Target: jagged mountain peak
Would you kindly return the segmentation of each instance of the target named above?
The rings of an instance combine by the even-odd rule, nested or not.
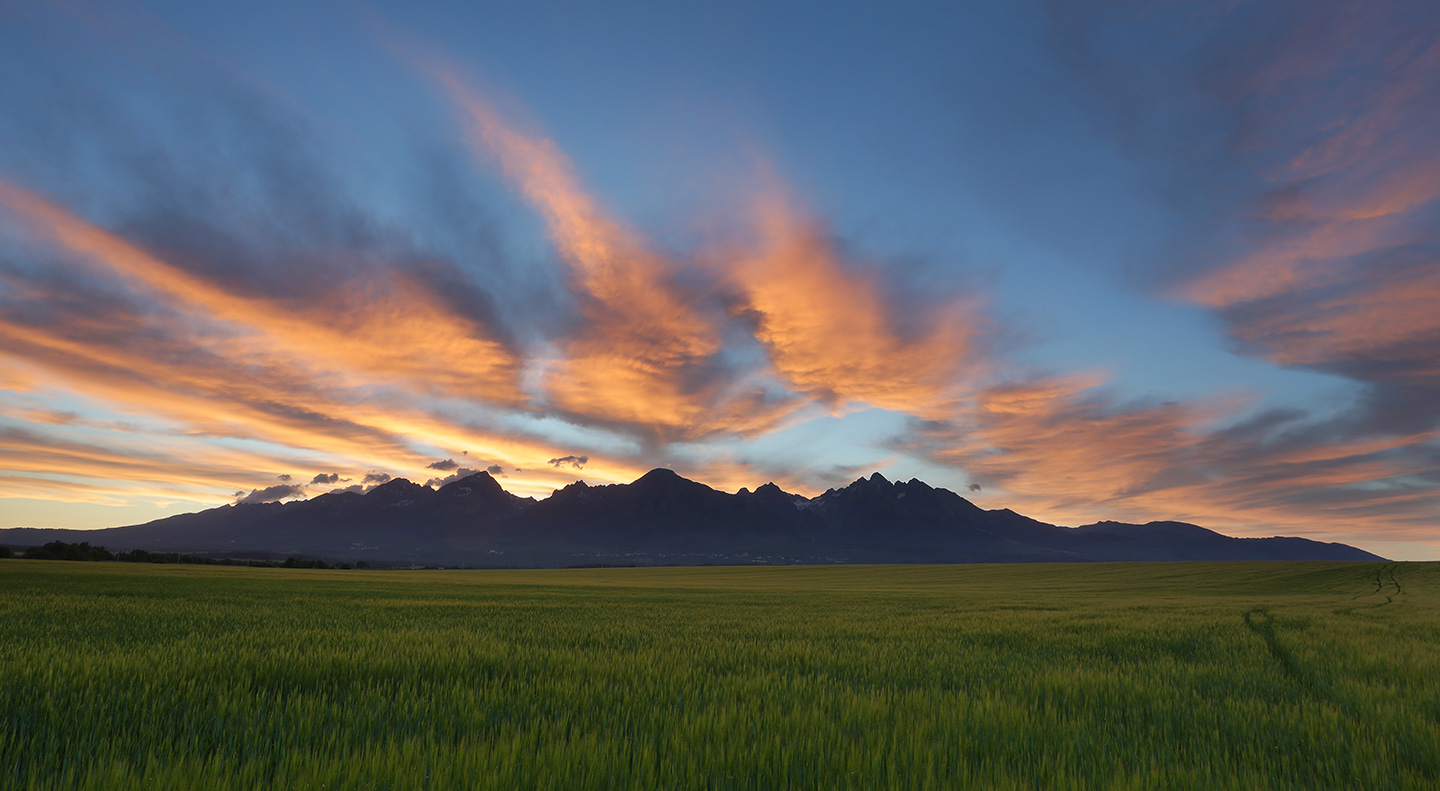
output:
[[[0,530],[0,542],[14,544],[83,539],[118,552],[131,549],[236,555],[303,553],[332,558],[516,565],[558,565],[624,562],[675,564],[741,562],[1003,562],[1007,561],[1293,559],[1378,560],[1376,556],[1348,546],[1291,538],[1236,539],[1182,522],[1153,522],[1144,526],[1106,521],[1074,529],[1054,526],[1003,509],[986,512],[954,492],[918,481],[892,482],[877,472],[813,499],[785,492],[772,482],[729,495],[660,467],[627,484],[592,486],[579,480],[538,501],[509,494],[490,473],[480,472],[442,486],[440,492],[399,477],[364,494],[334,494],[282,505],[223,507],[100,532]]]
[[[773,482],[767,482],[751,492],[744,490],[736,495],[749,502],[764,508],[782,507],[787,508],[804,508],[809,504],[809,499],[797,494],[786,492]]]
[[[451,502],[464,501],[482,501],[493,504],[503,504],[515,502],[525,499],[506,491],[500,483],[487,472],[481,471],[446,484],[438,490],[438,499]]]
[[[479,471],[470,475],[442,485],[438,491],[443,493],[454,494],[466,489],[488,493],[500,492],[508,494],[497,480],[488,471]]]
[[[364,494],[367,498],[390,499],[398,497],[413,497],[419,495],[423,492],[434,492],[428,487],[411,481],[405,478],[394,478],[387,482],[376,486]]]
[[[889,492],[896,487],[897,483],[891,481],[877,470],[868,476],[862,476],[841,490],[854,492],[869,491]]]
[[[716,491],[707,485],[684,477],[669,468],[654,468],[628,485],[636,490],[653,491]]]
[[[644,496],[682,497],[707,497],[713,495],[732,496],[718,491],[704,484],[684,477],[667,468],[655,468],[628,485],[608,488],[615,489]]]
[[[880,473],[877,471],[868,476],[862,476],[842,487],[831,487],[813,500],[818,501],[831,499],[837,496],[877,490],[891,489],[894,485]]]
[[[897,485],[886,478],[877,471],[868,476],[861,476],[849,484],[843,487],[829,489],[822,497],[834,494],[855,494],[869,492],[887,492],[893,490]]]

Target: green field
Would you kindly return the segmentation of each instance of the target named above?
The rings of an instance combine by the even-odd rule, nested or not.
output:
[[[313,571],[0,560],[0,788],[926,788],[1176,788],[1433,789],[1440,785],[1440,564],[1242,563],[453,571]]]

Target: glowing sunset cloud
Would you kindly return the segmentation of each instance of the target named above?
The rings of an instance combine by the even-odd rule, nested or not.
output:
[[[1277,529],[1332,538],[1343,535],[1355,518],[1398,519],[1392,528],[1395,539],[1423,540],[1430,528],[1425,520],[1407,527],[1403,517],[1423,492],[1396,490],[1393,485],[1415,470],[1414,450],[1437,438],[1436,432],[1380,440],[1340,442],[1319,446],[1306,439],[1294,415],[1266,414],[1219,429],[1210,428],[1218,418],[1235,418],[1239,404],[1121,404],[1094,390],[1094,381],[1034,381],[987,391],[979,398],[977,411],[959,422],[919,425],[911,450],[927,453],[941,463],[961,466],[985,487],[1004,490],[1006,502],[1026,515],[1072,524],[1103,519],[1150,520],[1155,514],[1222,527],[1243,535],[1272,535]]]
[[[1320,366],[1368,356],[1438,374],[1434,356],[1416,361],[1413,346],[1440,339],[1440,259],[1435,252],[1435,212],[1440,201],[1440,155],[1434,147],[1440,116],[1427,102],[1440,88],[1440,44],[1417,29],[1390,30],[1389,4],[1378,3],[1344,22],[1315,9],[1298,32],[1257,57],[1262,65],[1223,88],[1229,99],[1239,102],[1284,94],[1284,101],[1259,104],[1249,121],[1265,177],[1272,187],[1255,211],[1262,242],[1257,251],[1203,273],[1184,285],[1184,296],[1226,313],[1237,336],[1281,364]],[[1344,52],[1323,49],[1328,40],[1368,30],[1392,35],[1383,49],[1361,39]],[[1363,105],[1352,102],[1363,91]]]
[[[643,241],[604,213],[579,185],[570,162],[553,141],[517,131],[445,67],[432,70],[463,113],[480,151],[494,156],[530,202],[540,210],[563,259],[571,266],[589,326],[565,347],[569,356],[546,381],[551,395],[570,411],[665,427],[702,435],[717,427],[742,434],[769,426],[786,408],[757,411],[755,402],[718,403],[714,386],[693,386],[694,376],[720,348],[719,318],[699,295],[683,293],[673,285],[677,266],[650,252]],[[774,186],[755,208],[761,248],[753,254],[731,251],[740,261],[724,260],[717,268],[738,287],[759,324],[757,334],[782,379],[795,390],[831,403],[850,401],[882,408],[939,415],[955,399],[960,370],[969,363],[968,323],[977,320],[972,306],[956,305],[937,312],[937,323],[914,338],[902,337],[896,317],[870,279],[847,272],[813,226],[788,206],[781,188]]]
[[[16,372],[28,365],[43,367],[50,382],[61,382],[138,414],[161,415],[203,436],[247,438],[319,452],[350,468],[380,467],[424,479],[429,457],[410,448],[415,439],[474,449],[480,458],[504,458],[533,471],[519,488],[545,492],[572,479],[559,473],[547,474],[544,463],[557,448],[489,436],[439,421],[378,391],[406,381],[409,393],[458,392],[473,400],[513,401],[515,361],[499,343],[477,336],[477,328],[445,313],[434,297],[409,285],[403,272],[385,272],[342,291],[326,304],[293,305],[237,297],[168,264],[136,246],[14,186],[0,184],[0,203],[25,223],[24,230],[81,259],[103,276],[117,276],[165,298],[167,307],[142,317],[123,308],[76,316],[62,325],[34,326],[0,319],[0,336],[8,340],[0,357],[10,359]],[[131,467],[155,483],[174,482],[227,490],[267,466],[258,459],[197,479],[193,462],[175,457]],[[133,477],[98,462],[55,464],[54,453],[41,453],[38,445],[7,442],[6,465],[16,471],[116,479]],[[17,297],[35,301],[56,300],[44,285],[10,275],[10,287]],[[630,480],[635,468],[600,464],[587,473],[603,480]],[[30,486],[49,492],[67,485],[47,480]],[[157,470],[162,462],[180,471],[180,479]]]
[[[173,494],[177,488],[187,488],[192,495],[199,490],[230,487],[232,481],[250,476],[258,469],[274,468],[285,462],[272,456],[231,449],[207,449],[204,458],[186,458],[171,451],[164,456],[100,446],[57,441],[53,438],[16,430],[1,431],[0,464],[7,470],[53,477],[43,482],[60,490],[75,487],[74,477],[143,484],[142,489],[160,490],[167,488]],[[41,482],[32,476],[27,478],[32,486]]]
[[[281,304],[240,297],[153,256],[137,246],[85,222],[61,208],[17,187],[0,181],[0,205],[26,222],[25,229],[100,267],[104,273],[126,277],[213,319],[228,322],[261,337],[243,341],[250,347],[279,346],[340,372],[359,368],[372,375],[400,376],[447,393],[461,392],[503,403],[518,399],[515,383],[517,361],[503,345],[483,335],[483,329],[448,313],[436,298],[399,272],[376,272],[366,281],[337,284],[326,303]],[[245,355],[247,348],[227,350],[233,355]]]
[[[778,187],[772,187],[754,209],[760,237],[760,251],[729,266],[728,274],[746,300],[745,307],[756,320],[756,337],[767,350],[779,375],[794,389],[836,406],[851,402],[937,419],[950,415],[959,397],[963,376],[978,377],[982,363],[970,348],[971,324],[983,318],[973,305],[953,304],[938,308],[914,337],[904,337],[898,326],[899,308],[886,302],[875,278],[847,272],[811,221],[797,215]]]
[[[199,23],[165,17],[118,44],[106,25],[42,8],[0,27],[0,64],[15,86],[0,101],[0,497],[66,524],[66,504],[168,507],[304,497],[400,475],[424,483],[487,469],[518,494],[541,496],[574,480],[626,482],[659,465],[729,491],[767,482],[809,495],[880,467],[1051,521],[1184,519],[1242,534],[1307,533],[1419,557],[1440,545],[1440,165],[1440,13],[1416,3],[1245,4],[1201,14],[1169,6],[1138,13],[1083,3],[1048,4],[1043,15],[997,7],[995,30],[937,12],[942,51],[904,19],[858,8],[802,23],[826,32],[803,40],[703,40],[630,30],[617,9],[583,37],[560,36],[524,4],[451,9],[443,30],[409,7],[379,8],[360,21],[320,8],[294,17],[315,45],[303,58],[265,31],[267,58]],[[915,42],[848,72],[855,50],[871,40]],[[763,64],[794,58],[825,66],[774,80]],[[398,52],[405,30],[433,38]],[[544,231],[503,219],[533,212]],[[544,126],[526,121],[521,102],[543,112]],[[481,92],[477,73],[505,87]]]
[[[756,404],[723,404],[717,386],[701,382],[705,367],[721,347],[717,316],[696,303],[700,301],[674,284],[675,268],[604,212],[579,185],[573,166],[551,139],[522,134],[462,83],[450,68],[438,66],[432,70],[462,114],[477,152],[497,159],[505,173],[541,213],[563,261],[569,266],[586,325],[563,345],[564,354],[544,378],[547,395],[565,411],[598,419],[649,426],[673,438],[705,434],[718,428],[745,431],[765,425],[770,418],[756,414]]]

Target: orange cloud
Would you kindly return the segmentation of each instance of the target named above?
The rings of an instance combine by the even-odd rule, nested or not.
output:
[[[1279,364],[1321,366],[1335,361],[1366,360],[1374,364],[1405,363],[1408,377],[1440,377],[1440,355],[1426,353],[1425,348],[1440,340],[1440,261],[1431,267],[1398,272],[1394,280],[1373,278],[1362,272],[1355,273],[1337,294],[1311,297],[1298,306],[1284,306],[1279,310],[1256,311],[1234,326],[1233,333],[1254,346],[1266,350],[1271,360]]]
[[[963,469],[1022,510],[1057,521],[1177,517],[1245,532],[1300,531],[1341,535],[1360,516],[1405,531],[1435,498],[1409,479],[1434,467],[1419,450],[1436,439],[1429,429],[1381,433],[1293,418],[1211,427],[1238,414],[1237,403],[1121,404],[1100,394],[1096,378],[1074,377],[985,386],[1004,367],[983,352],[984,313],[968,299],[933,305],[887,296],[883,280],[853,265],[772,180],[752,207],[754,239],[726,245],[705,267],[665,254],[586,193],[574,166],[555,142],[514,124],[442,63],[427,70],[449,97],[477,153],[494,162],[545,222],[582,320],[554,345],[554,360],[469,317],[418,271],[359,264],[317,297],[262,297],[223,286],[198,266],[103,229],[20,187],[0,182],[0,216],[115,290],[113,309],[97,310],[48,284],[0,269],[7,299],[0,322],[0,390],[81,394],[123,414],[159,418],[176,429],[132,432],[154,451],[145,455],[73,440],[89,431],[126,431],[122,425],[75,424],[43,410],[11,413],[39,428],[0,447],[6,496],[121,497],[228,497],[233,489],[263,486],[283,464],[429,478],[436,450],[511,470],[507,489],[541,496],[579,475],[596,482],[629,482],[647,470],[642,456],[672,442],[764,433],[818,401],[836,411],[868,405],[917,417],[913,453]],[[1413,109],[1431,94],[1438,46],[1393,53],[1395,82],[1352,118],[1335,117],[1299,151],[1265,152],[1273,193],[1254,217],[1262,239],[1248,252],[1186,285],[1185,297],[1226,315],[1235,336],[1280,364],[1328,367],[1362,362],[1386,368],[1385,383],[1418,382],[1433,393],[1440,281],[1433,261],[1390,260],[1389,254],[1430,243],[1440,176],[1428,135],[1406,138]],[[518,412],[534,420],[560,418],[638,449],[610,455],[507,427]],[[729,490],[765,481],[753,467],[711,447],[682,472]],[[1324,62],[1275,63],[1262,88],[1283,87]],[[552,469],[546,460],[580,453],[593,459],[582,471]],[[35,319],[19,305],[55,306],[56,321]],[[811,494],[799,469],[782,487]]]
[[[544,462],[557,454],[554,446],[533,440],[519,439],[436,415],[409,403],[409,397],[339,399],[344,395],[313,386],[302,379],[254,378],[241,366],[172,365],[117,347],[96,347],[0,322],[0,337],[8,342],[0,357],[45,366],[48,381],[132,414],[159,417],[185,427],[184,435],[193,441],[195,458],[226,458],[226,451],[208,440],[216,438],[248,439],[299,450],[326,461],[310,461],[310,466],[351,470],[380,469],[423,482],[434,474],[426,466],[435,459],[414,449],[415,444],[465,449],[480,467],[499,462],[509,470],[520,467],[525,473],[512,473],[506,486],[522,494],[545,494],[576,476],[549,469]],[[222,473],[192,483],[208,483],[222,500],[232,489],[256,484],[256,470],[307,469],[301,462],[259,455],[242,457]],[[38,473],[60,472],[108,479],[103,466],[94,460],[79,464],[39,454],[34,445],[19,449],[0,466]],[[630,480],[644,472],[643,466],[597,458],[583,473],[590,480],[614,482]],[[139,476],[152,475],[164,482],[166,464],[192,470],[198,466],[177,449],[136,468]],[[138,435],[131,442],[152,446],[154,435]]]
[[[8,272],[6,285],[13,304],[66,306],[67,313],[36,320],[19,310],[0,315],[0,352],[8,390],[18,392],[42,378],[50,388],[60,387],[131,415],[159,417],[179,427],[201,452],[225,455],[210,439],[231,438],[263,442],[327,458],[326,469],[384,469],[424,481],[431,456],[415,449],[416,443],[468,449],[491,463],[528,470],[509,484],[539,494],[573,480],[544,466],[558,449],[541,441],[517,439],[435,415],[422,399],[451,395],[470,407],[517,402],[517,359],[500,342],[484,337],[474,324],[446,312],[436,296],[401,271],[369,271],[319,301],[303,303],[236,296],[19,188],[0,184],[0,203],[26,231],[88,267],[90,277],[128,284],[134,296],[90,306],[56,290],[67,287]],[[68,475],[107,480],[107,467],[98,460],[59,459],[34,447],[10,449],[7,468],[32,474],[33,484],[48,490],[64,485],[43,478],[64,469]],[[256,483],[257,469],[274,468],[258,456],[202,479],[184,478],[219,498]],[[586,473],[591,479],[630,480],[638,468],[598,459]],[[134,468],[158,481],[169,480],[160,468],[198,469],[182,454]]]
[[[453,68],[432,58],[424,66],[460,113],[477,154],[494,160],[545,220],[552,240],[572,276],[571,284],[587,323],[576,335],[564,340],[559,359],[544,362],[546,397],[565,412],[593,420],[643,426],[665,440],[693,439],[719,432],[748,435],[771,429],[804,402],[766,395],[766,372],[719,369],[726,319],[719,312],[719,294],[704,295],[676,286],[677,264],[653,251],[642,238],[606,213],[580,185],[571,162],[551,139],[522,131],[466,85]],[[727,249],[710,272],[741,301],[726,303],[731,313],[756,322],[755,333],[781,383],[809,399],[819,399],[837,408],[850,403],[940,417],[960,398],[964,377],[973,377],[981,364],[971,345],[980,313],[973,304],[956,301],[925,314],[930,321],[918,322],[887,302],[874,279],[849,271],[811,223],[797,214],[771,179],[768,193],[755,205],[758,250]],[[923,330],[906,332],[906,325],[925,325]]]
[[[562,342],[562,357],[547,364],[544,385],[547,398],[565,412],[597,420],[642,426],[667,439],[689,439],[718,431],[746,433],[769,427],[789,408],[769,403],[759,388],[737,391],[710,371],[722,346],[723,316],[675,283],[676,267],[602,210],[581,187],[569,160],[552,140],[520,132],[446,66],[433,64],[429,70],[447,93],[470,131],[476,153],[497,159],[503,171],[542,216],[562,261],[566,263],[586,326]]]
[[[2,497],[36,497],[38,492],[73,500],[117,501],[122,497],[161,500],[225,500],[230,490],[256,478],[258,471],[295,469],[305,462],[293,455],[271,454],[153,434],[107,435],[120,441],[119,445],[63,438],[55,431],[30,431],[26,429],[0,428],[0,470],[9,471],[13,486],[7,486]],[[144,443],[145,451],[134,450],[138,441]]]
[[[0,182],[0,206],[10,210],[29,232],[98,267],[102,275],[115,276],[163,296],[172,307],[197,313],[207,321],[228,323],[229,353],[250,357],[257,349],[280,348],[312,370],[357,383],[356,372],[366,381],[378,377],[402,378],[433,392],[464,395],[500,403],[515,403],[520,397],[517,384],[518,360],[502,343],[488,336],[483,327],[448,312],[436,296],[402,273],[391,271],[367,272],[365,277],[335,284],[328,297],[284,304],[237,295],[163,260],[140,247],[74,216],[68,211],[12,184]]]
[[[968,476],[990,488],[1003,487],[1005,491],[1026,501],[1027,516],[1073,519],[1114,511],[1114,503],[1154,487],[1156,476],[1171,468],[1196,442],[1189,428],[1201,419],[1214,417],[1179,403],[1125,410],[1092,395],[1095,379],[1043,379],[989,388],[978,395],[972,411],[953,423],[922,424],[921,433],[937,443],[929,455],[936,461],[965,469]]]
[[[1362,38],[1351,51],[1336,52],[1326,44],[1350,38],[1349,23],[1375,33],[1394,23],[1384,3],[1359,10],[1349,22],[1317,14],[1261,58],[1262,65],[1233,91],[1237,97],[1261,100],[1251,121],[1261,176],[1274,188],[1253,214],[1255,250],[1219,264],[1184,285],[1179,293],[1185,299],[1225,312],[1235,335],[1279,364],[1317,366],[1364,356],[1393,363],[1397,349],[1440,338],[1440,312],[1433,308],[1440,293],[1440,260],[1435,259],[1435,212],[1440,206],[1440,157],[1434,146],[1440,118],[1427,101],[1440,87],[1440,43],[1418,31],[1396,30],[1382,51]],[[1420,360],[1408,349],[1406,363],[1437,371],[1434,355]]]
[[[1432,431],[1392,437],[1336,437],[1335,428],[1291,414],[1263,413],[1235,423],[1245,403],[1237,399],[1197,403],[1121,404],[1097,390],[1094,379],[1041,379],[988,389],[979,395],[972,410],[953,422],[917,423],[915,439],[901,446],[939,463],[959,468],[1007,505],[1027,515],[1067,525],[1109,519],[1144,522],[1155,519],[1182,519],[1244,535],[1305,534],[1353,540],[1356,519],[1395,537],[1416,534],[1415,509],[1435,496],[1428,486],[1416,491],[1404,481],[1423,467],[1424,448],[1438,436]]]
[[[933,312],[921,331],[908,336],[900,330],[898,310],[887,302],[875,278],[848,271],[813,222],[799,215],[789,204],[781,190],[773,186],[757,202],[754,212],[759,232],[759,251],[729,264],[727,276],[744,300],[745,309],[756,322],[756,338],[764,345],[778,374],[794,389],[837,406],[852,402],[936,419],[950,414],[962,391],[964,377],[975,378],[983,368],[971,340],[980,317],[976,306],[957,301]]]

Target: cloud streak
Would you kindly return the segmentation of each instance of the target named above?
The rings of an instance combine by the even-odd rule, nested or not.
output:
[[[227,324],[232,331],[251,335],[248,347],[284,348],[305,363],[340,376],[347,372],[405,379],[445,393],[479,393],[502,403],[519,398],[515,385],[517,362],[498,340],[485,337],[484,329],[446,312],[438,297],[403,272],[381,270],[358,282],[332,284],[328,299],[292,304],[241,296],[163,260],[135,244],[84,221],[63,208],[13,184],[0,182],[0,205],[22,226],[22,230],[90,264],[100,275],[124,278],[130,286],[149,289],[155,297]]]
[[[1281,40],[1213,54],[1243,63],[1214,78],[1209,89],[1243,117],[1244,156],[1264,180],[1249,218],[1254,249],[1218,263],[1181,284],[1181,296],[1218,312],[1241,351],[1284,365],[1338,374],[1370,388],[1371,423],[1396,423],[1383,414],[1404,402],[1411,420],[1435,426],[1440,406],[1423,407],[1440,388],[1440,314],[1434,309],[1440,294],[1440,155],[1433,142],[1440,133],[1440,111],[1425,99],[1440,90],[1440,11],[1421,12],[1386,2],[1351,8],[1322,3],[1305,5],[1297,23]]]
[[[1408,18],[1383,5],[1338,9],[1322,4],[1192,18],[1178,12],[1098,21],[1057,9],[1055,36],[1117,113],[1135,154],[1160,159],[1206,208],[1213,242],[1190,242],[1141,274],[1167,297],[1210,312],[1240,354],[1354,383],[1354,401],[1328,413],[1263,403],[1256,397],[1124,398],[1099,374],[1032,372],[993,344],[1010,329],[991,319],[984,293],[920,288],[894,263],[861,257],[763,163],[746,198],[719,213],[742,219],[687,250],[661,244],[592,195],[562,145],[476,87],[461,67],[432,56],[408,57],[458,131],[482,181],[498,176],[543,223],[551,257],[508,261],[504,238],[442,252],[435,238],[471,238],[469,230],[403,222],[392,195],[367,206],[302,143],[314,130],[251,96],[218,100],[228,137],[195,143],[196,151],[238,149],[235,163],[108,143],[95,148],[126,188],[82,197],[0,174],[0,400],[0,477],[11,496],[119,502],[130,496],[258,504],[357,479],[362,489],[402,475],[437,485],[483,468],[523,493],[542,495],[572,478],[622,482],[661,464],[733,489],[775,477],[791,489],[886,462],[936,464],[977,497],[1057,520],[1183,518],[1245,532],[1293,531],[1340,537],[1360,518],[1419,542],[1438,505],[1440,409],[1440,155],[1440,113],[1423,100],[1440,90],[1440,47],[1431,15]],[[763,458],[813,417],[891,419],[905,427],[862,462],[818,458],[791,471]],[[1211,24],[1216,32],[1171,61],[1143,48],[1132,65],[1083,56],[1103,26],[1147,26]],[[1206,122],[1180,133],[1148,113],[1156,68]],[[513,287],[519,272],[563,287],[541,300]],[[470,222],[469,204],[426,220],[439,226]],[[1182,165],[1198,150],[1221,177]]]
[[[837,407],[849,402],[938,418],[952,412],[967,378],[979,378],[981,358],[971,349],[985,318],[978,305],[960,300],[938,305],[888,303],[874,277],[848,271],[816,222],[799,214],[774,180],[752,206],[759,250],[726,267],[732,283],[744,298],[740,308],[755,324],[755,335],[768,352],[777,372],[793,389]],[[903,317],[918,328],[907,335],[900,327],[901,310],[911,312]]]
[[[577,331],[560,339],[561,357],[544,364],[545,398],[559,410],[583,420],[624,425],[663,441],[691,440],[718,433],[753,434],[771,428],[796,407],[795,401],[769,393],[750,372],[727,365],[724,354],[725,317],[713,294],[680,284],[681,263],[658,253],[636,232],[608,214],[581,186],[573,165],[555,142],[539,134],[524,132],[466,84],[453,67],[431,58],[425,70],[446,93],[469,132],[472,147],[482,161],[498,161],[502,171],[544,219],[550,236],[570,275],[569,284],[585,321]]]
[[[1100,117],[1137,161],[1155,169],[1160,199],[1188,206],[1196,219],[1157,260],[1130,269],[1166,297],[1210,310],[1238,353],[1286,368],[1325,374],[1354,384],[1353,398],[1324,410],[1205,400],[1176,403],[1125,402],[1088,382],[1055,385],[1044,378],[986,393],[969,416],[920,428],[930,452],[1002,485],[1052,516],[1179,515],[1252,533],[1283,530],[1341,536],[1365,524],[1398,540],[1424,541],[1440,508],[1435,489],[1440,421],[1440,251],[1440,149],[1440,112],[1422,98],[1440,90],[1440,11],[1412,3],[1251,3],[1201,14],[1180,5],[1147,10],[1049,3],[1054,48],[1083,81]],[[1103,42],[1136,41],[1124,54]]]

